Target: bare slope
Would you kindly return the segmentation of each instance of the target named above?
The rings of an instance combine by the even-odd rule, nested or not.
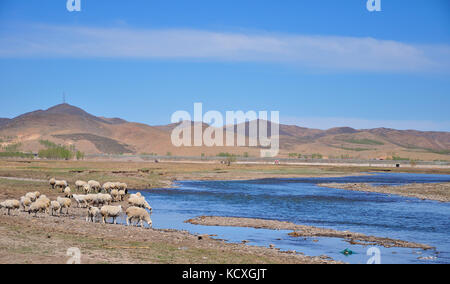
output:
[[[198,156],[202,154],[214,156],[222,152],[226,152],[242,155],[246,152],[251,156],[259,156],[260,151],[259,147],[185,147],[177,148],[172,145],[170,136],[172,131],[179,124],[171,124],[159,126],[153,126],[125,121],[120,118],[108,118],[94,116],[77,107],[66,104],[61,104],[45,110],[39,110],[21,115],[12,119],[0,118],[0,138],[3,143],[21,143],[21,150],[28,151],[38,151],[41,147],[39,140],[46,139],[59,143],[76,146],[76,148],[89,154],[104,154],[143,153],[163,155]],[[291,125],[280,124],[280,133],[281,157],[304,155],[309,156],[316,153],[320,154],[325,158],[380,158],[385,159],[393,156],[403,158],[430,160],[450,160],[450,132],[427,132],[411,130],[398,130],[382,128],[357,130],[349,127],[339,127],[326,130],[312,129]],[[245,123],[247,137],[249,122]],[[201,128],[209,127],[204,124]],[[270,135],[270,126],[267,131]]]

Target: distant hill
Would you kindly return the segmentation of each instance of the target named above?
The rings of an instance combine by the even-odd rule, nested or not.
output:
[[[7,124],[10,120],[11,119],[5,118],[0,118],[0,127],[2,127],[2,126]]]
[[[261,149],[257,147],[182,147],[178,148],[173,146],[170,139],[171,131],[179,124],[171,124],[159,126],[153,126],[137,123],[129,122],[120,118],[108,118],[94,116],[77,107],[66,104],[61,104],[45,110],[38,110],[24,114],[12,119],[0,118],[0,142],[4,145],[20,143],[20,150],[36,152],[44,147],[38,141],[47,140],[64,145],[73,145],[79,150],[89,154],[149,154],[187,156],[199,156],[203,154],[210,156],[214,156],[222,152],[226,152],[242,155],[246,152],[248,155],[258,157]],[[325,158],[377,158],[384,159],[394,157],[427,160],[450,160],[450,132],[427,132],[411,130],[398,130],[383,128],[359,130],[347,127],[338,127],[327,130],[311,129],[293,125],[286,125],[280,124],[280,157],[320,154]],[[246,125],[246,136],[248,136],[248,121]],[[203,124],[204,129],[209,125]]]

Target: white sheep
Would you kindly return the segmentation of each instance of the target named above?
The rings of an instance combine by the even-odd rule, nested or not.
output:
[[[97,194],[94,194],[95,197],[92,200],[92,205],[94,206],[105,205],[105,200],[104,200],[102,195],[101,194],[101,193]]]
[[[126,183],[119,183],[119,190],[123,190],[127,192],[127,189],[128,187]]]
[[[127,220],[127,225],[129,225],[133,223],[133,219],[137,219],[138,220],[136,224],[137,226],[140,221],[141,228],[142,227],[144,227],[143,222],[145,221],[151,229],[152,225],[152,221],[150,217],[150,214],[145,209],[137,207],[130,207],[126,210]]]
[[[7,200],[1,203],[0,204],[0,209],[3,208],[7,209],[8,213],[6,214],[10,215],[10,212],[11,210],[20,209],[20,202],[17,200]]]
[[[120,201],[124,201],[124,199],[127,193],[126,194],[126,190],[119,190],[119,199]]]
[[[71,205],[71,200],[69,198],[65,198],[59,197],[58,196],[57,201],[61,206],[60,209],[60,215],[62,212],[63,208],[66,208],[66,212],[67,216],[69,213],[69,209]]]
[[[128,200],[128,204],[131,206],[143,208],[150,210],[150,212],[152,212],[152,208],[145,199],[144,197],[130,197]]]
[[[96,201],[95,199],[94,204],[103,205],[110,205],[112,203],[113,199],[111,195],[110,194],[106,194],[101,193],[97,194]]]
[[[35,201],[40,201],[46,204],[47,206],[48,207],[49,207],[51,202],[50,199],[48,199],[46,195],[42,195]]]
[[[61,204],[57,201],[51,201],[50,208],[52,217],[53,216],[55,215],[53,214],[61,210]]]
[[[33,202],[34,202],[38,199],[35,192],[28,192],[30,193],[26,193],[25,197],[28,198]]]
[[[56,179],[55,178],[51,178],[49,181],[49,183],[52,189],[55,189]]]
[[[122,212],[122,206],[114,206],[106,205],[101,208],[100,212],[102,216],[102,220],[104,224],[106,223],[106,219],[109,218],[113,218],[113,223],[116,224],[116,219]]]
[[[129,198],[140,197],[142,197],[142,194],[139,192],[135,193],[137,194],[130,194]]]
[[[91,193],[92,190],[89,184],[87,184],[87,183],[83,185],[83,190],[85,194],[87,194]]]
[[[87,213],[86,222],[90,222],[95,223],[96,218],[100,215],[100,209],[96,207],[89,206]]]
[[[112,189],[112,184],[111,182],[107,182],[103,184],[102,188],[105,192],[109,193]]]
[[[42,212],[48,213],[50,204],[45,198],[44,200],[41,196],[41,198],[31,204],[29,209],[28,212],[29,214],[34,213],[35,215],[35,217],[37,217],[37,213]]]
[[[78,179],[75,183],[75,184],[77,191],[78,191],[82,190],[84,185],[88,183],[87,182],[79,180]]]
[[[20,204],[24,211],[27,211],[27,208],[32,204],[32,200],[29,198],[25,196],[22,196],[20,200]]]
[[[101,186],[99,182],[93,180],[89,180],[91,181],[88,181],[88,184],[94,191],[99,192],[101,188]]]
[[[85,194],[85,199],[88,204],[93,204],[94,202],[97,198],[97,194],[87,194],[86,196]]]
[[[70,187],[66,187],[64,190],[64,194],[66,198],[70,198],[72,197],[72,193]]]
[[[73,196],[72,196],[75,200],[77,203],[79,208],[83,208],[87,206],[87,202],[85,198],[87,196],[85,195],[81,195],[73,194]]]
[[[112,191],[111,189],[110,195],[112,196],[113,202],[115,202],[119,201],[119,191],[117,189],[113,189]]]
[[[55,187],[56,189],[60,188],[61,190],[62,193],[63,191],[68,185],[67,181],[63,180],[56,180],[55,183]]]

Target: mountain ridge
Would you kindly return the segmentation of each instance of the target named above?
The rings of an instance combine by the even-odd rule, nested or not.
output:
[[[42,148],[38,140],[48,140],[67,145],[72,145],[88,154],[137,154],[148,153],[164,155],[169,154],[184,156],[211,155],[216,155],[222,152],[228,152],[239,155],[246,153],[252,156],[259,156],[259,147],[173,147],[170,137],[172,130],[180,124],[172,124],[153,126],[141,123],[129,122],[120,118],[99,117],[88,113],[82,109],[68,104],[60,104],[44,110],[37,110],[23,114],[11,119],[7,118],[0,118],[0,139],[6,145],[15,143],[20,144],[23,151],[31,151],[35,152]],[[450,146],[450,132],[407,130],[400,130],[385,128],[363,129],[356,129],[349,127],[337,127],[325,130],[307,128],[295,125],[288,125],[280,124],[280,143],[281,147],[280,156],[292,156],[293,153],[305,156],[318,153],[325,157],[384,158],[399,156],[414,159],[437,160],[449,160]],[[247,137],[249,132],[249,122],[245,122]],[[270,124],[267,131],[270,135]],[[203,124],[204,129],[209,125]],[[195,123],[191,122],[191,128]]]

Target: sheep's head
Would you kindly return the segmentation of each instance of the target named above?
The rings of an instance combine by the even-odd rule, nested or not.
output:
[[[144,204],[145,208],[149,210],[151,212],[152,212],[152,208],[146,201]]]

